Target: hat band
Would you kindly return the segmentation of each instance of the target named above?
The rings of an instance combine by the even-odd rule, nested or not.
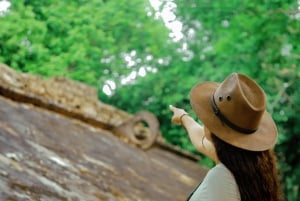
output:
[[[215,94],[213,94],[210,99],[210,102],[215,115],[220,119],[222,123],[226,124],[228,126],[232,129],[241,133],[246,134],[250,134],[254,133],[257,129],[248,129],[242,128],[236,125],[229,120],[222,114],[220,110],[217,106],[215,102],[214,95]]]

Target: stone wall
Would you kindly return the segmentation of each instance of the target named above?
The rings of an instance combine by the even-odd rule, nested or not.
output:
[[[62,77],[44,78],[38,75],[29,74],[17,72],[5,65],[0,63],[0,94],[15,101],[27,103],[53,111],[75,119],[80,120],[93,126],[108,130],[122,140],[128,143],[146,150],[155,144],[165,149],[175,153],[196,160],[200,160],[199,156],[186,152],[175,146],[169,144],[161,137],[160,132],[159,123],[155,115],[147,111],[141,111],[136,114],[130,114],[111,105],[105,104],[98,99],[97,91],[95,88],[80,82],[75,81]]]
[[[18,101],[29,101],[33,104],[42,106],[51,109],[59,111],[59,108],[61,108],[60,112],[75,116],[81,117],[84,120],[93,122],[99,126],[108,127],[114,127],[123,123],[133,116],[110,105],[103,103],[99,101],[96,89],[88,85],[62,77],[57,77],[46,79],[40,76],[22,73],[18,73],[4,64],[0,64],[0,93],[4,95],[8,95]]]

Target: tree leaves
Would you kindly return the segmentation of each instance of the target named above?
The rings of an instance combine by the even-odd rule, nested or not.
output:
[[[284,174],[283,179],[288,200],[296,200],[299,193],[299,161],[300,153],[296,144],[300,136],[299,127],[300,83],[300,25],[297,1],[270,0],[260,1],[217,0],[213,1],[203,0],[175,0],[176,19],[183,23],[183,39],[175,43],[170,40],[168,32],[162,21],[148,16],[147,12],[156,13],[147,0],[89,1],[65,1],[51,0],[47,1],[31,0],[13,2],[10,11],[5,15],[0,17],[0,61],[22,71],[41,74],[47,76],[62,75],[97,86],[101,100],[133,113],[146,109],[156,114],[159,118],[163,135],[170,142],[192,152],[197,153],[189,141],[185,131],[179,127],[171,124],[171,113],[167,106],[171,104],[182,107],[196,118],[189,104],[189,92],[192,86],[201,81],[221,81],[232,72],[244,73],[256,80],[265,89],[268,100],[268,109],[276,122],[280,133],[276,150],[279,155],[279,164]],[[109,97],[102,91],[103,87],[112,92]],[[160,7],[166,6],[168,2],[164,1]]]

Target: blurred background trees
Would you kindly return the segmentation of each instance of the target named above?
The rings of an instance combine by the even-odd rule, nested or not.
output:
[[[300,2],[288,0],[242,1],[230,0],[159,0],[91,0],[63,1],[55,0],[41,1],[37,0],[7,1],[1,0],[0,7],[5,2],[10,4],[6,9],[0,8],[0,61],[20,71],[49,76],[64,76],[90,84],[98,88],[100,100],[111,104],[132,113],[142,110],[149,110],[159,118],[163,136],[171,143],[189,151],[197,153],[191,144],[184,130],[170,123],[171,114],[167,105],[172,104],[184,108],[194,116],[189,105],[189,89],[199,81],[221,81],[232,72],[244,73],[253,78],[265,89],[268,99],[268,109],[277,123],[280,134],[276,148],[286,196],[287,200],[296,201],[299,196],[300,166],[300,150],[299,146],[300,136],[300,62]],[[210,167],[212,162],[205,158],[199,162]]]

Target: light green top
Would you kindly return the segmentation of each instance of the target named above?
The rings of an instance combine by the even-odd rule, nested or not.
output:
[[[240,195],[238,187],[232,174],[224,165],[220,163],[210,170],[209,171],[199,187],[196,189],[194,193],[190,199],[190,201],[240,201]]]

